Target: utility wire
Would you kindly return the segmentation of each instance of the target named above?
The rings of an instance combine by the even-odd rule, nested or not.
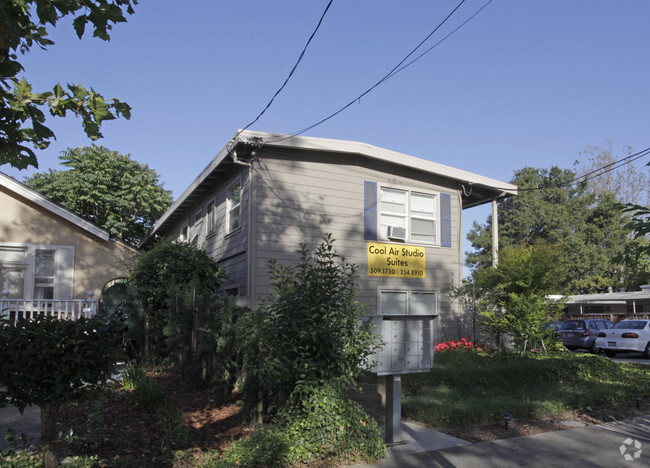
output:
[[[517,188],[517,192],[542,191],[550,189],[567,187],[576,182],[585,182],[593,179],[624,166],[626,164],[631,163],[645,156],[650,156],[650,147],[643,150],[625,157],[596,169],[588,173],[584,174],[564,183],[553,186],[545,187]],[[511,189],[503,188],[497,188],[495,189],[505,191]]]
[[[491,3],[495,0],[490,0],[486,3],[472,15],[449,33],[417,57],[408,63],[396,70],[387,77],[386,76],[386,80],[392,77],[403,70],[419,60],[424,56],[451,36],[462,27],[476,16]]]
[[[320,27],[327,12],[332,4],[333,0],[330,0],[321,16],[319,21],[316,27],[309,38],[300,55],[297,61],[282,85],[275,93],[264,109],[258,114],[256,118],[239,131],[235,137],[235,140],[239,134],[243,131],[247,129],[259,120],[261,117],[272,104],[275,99],[284,88],[287,84],[290,79],[293,75],[304,56],[307,49],[310,44],[316,33]]]
[[[490,0],[484,5],[468,19],[441,40],[419,56],[405,65],[403,65],[408,59],[448,21],[465,2],[467,0],[461,0],[458,4],[447,16],[444,20],[440,23],[408,54],[394,67],[378,81],[360,95],[338,110],[318,122],[307,127],[297,132],[292,133],[285,137],[273,141],[281,141],[288,138],[302,134],[329,120],[342,112],[368,94],[381,84],[418,60],[458,30],[492,2],[494,0]]]

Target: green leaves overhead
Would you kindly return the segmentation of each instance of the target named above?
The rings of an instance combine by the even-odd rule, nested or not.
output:
[[[125,14],[133,14],[137,0],[6,0],[0,3],[0,165],[9,164],[21,170],[29,166],[39,167],[34,149],[43,149],[49,146],[54,134],[45,124],[45,115],[42,109],[47,107],[53,117],[64,117],[70,112],[81,118],[84,131],[92,141],[102,137],[100,130],[102,122],[120,117],[131,118],[131,107],[117,99],[107,99],[93,89],[88,90],[81,85],[67,85],[67,91],[59,84],[54,85],[52,92],[34,92],[25,78],[17,75],[25,69],[18,60],[18,52],[25,54],[35,45],[43,49],[54,43],[48,37],[47,26],[54,27],[59,20],[68,15],[76,15],[72,25],[78,37],[82,37],[88,25],[93,26],[93,36],[109,41],[113,24],[126,22]]]

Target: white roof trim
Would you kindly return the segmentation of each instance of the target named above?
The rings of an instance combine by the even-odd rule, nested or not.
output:
[[[644,291],[631,291],[627,292],[620,292],[578,295],[567,296],[567,304],[594,303],[615,303],[621,301],[621,302],[636,300],[646,300],[650,299],[650,292]]]
[[[109,232],[102,228],[92,223],[68,209],[54,202],[36,191],[1,172],[0,173],[0,185],[24,198],[28,199],[39,206],[64,219],[70,222],[105,241],[109,240],[110,236]]]
[[[230,147],[237,143],[233,140],[246,142],[261,137],[264,146],[268,146],[352,154],[356,154],[408,167],[465,182],[489,187],[503,192],[503,195],[517,195],[517,186],[426,160],[360,142],[353,141],[289,135],[249,130],[239,130],[233,136],[196,178],[155,224],[149,236],[154,235],[157,231],[184,201],[222,162],[228,155]]]
[[[262,138],[264,145],[269,146],[303,149],[343,153],[356,154],[387,162],[410,167],[468,183],[478,184],[496,189],[500,189],[508,194],[516,195],[518,186],[482,176],[463,170],[454,168],[427,160],[367,144],[361,142],[311,137],[286,135],[255,131],[245,130],[238,135],[239,140],[246,141],[253,138]]]

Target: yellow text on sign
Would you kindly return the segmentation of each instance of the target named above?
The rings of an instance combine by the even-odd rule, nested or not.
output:
[[[425,278],[425,249],[422,247],[390,244],[367,243],[368,269],[368,276],[394,277],[417,278]]]

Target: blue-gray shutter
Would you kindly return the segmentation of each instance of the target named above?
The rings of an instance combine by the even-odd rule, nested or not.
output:
[[[364,181],[364,239],[369,240],[377,240],[378,236],[377,229],[378,225],[377,220],[377,182]]]
[[[441,245],[444,247],[452,247],[451,222],[451,194],[447,193],[440,193],[441,209]]]

